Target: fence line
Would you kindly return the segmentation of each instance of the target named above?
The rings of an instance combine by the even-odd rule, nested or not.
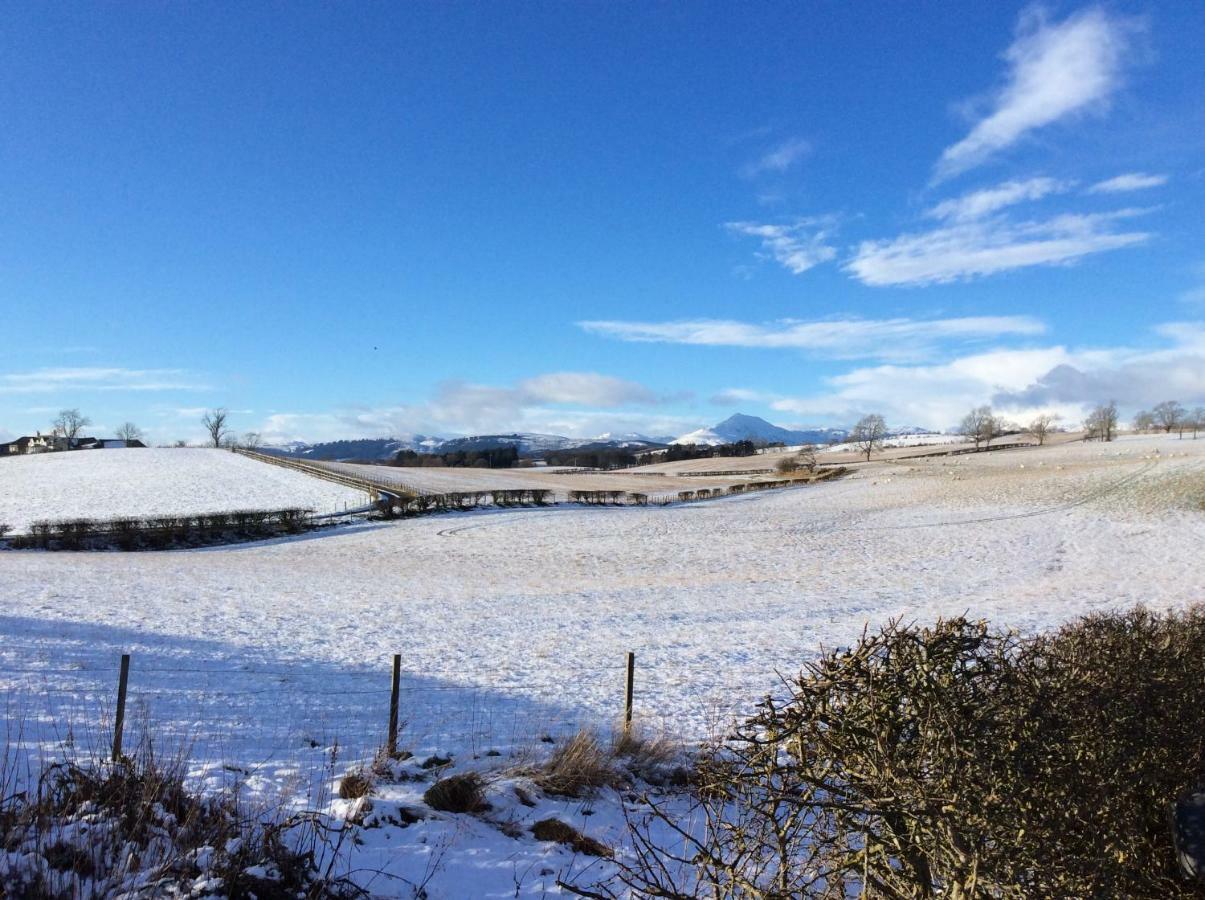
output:
[[[278,670],[209,669],[193,667],[138,666],[136,654],[129,652],[120,654],[118,665],[92,669],[65,669],[0,666],[0,675],[15,674],[93,676],[118,672],[111,728],[111,757],[115,762],[122,757],[128,702],[131,694],[143,699],[146,695],[177,693],[170,687],[139,687],[139,676],[144,674],[205,673],[236,675],[293,675],[299,680],[308,673],[303,669],[293,672]],[[373,676],[381,679],[381,687],[364,690],[316,690],[298,683],[298,692],[305,696],[376,696],[389,699],[388,705],[382,705],[381,733],[382,743],[392,753],[396,753],[400,721],[405,712],[402,699],[426,693],[454,692],[475,697],[484,690],[505,693],[517,689],[532,695],[530,681],[514,671],[515,680],[510,684],[476,685],[428,685],[402,687],[401,654],[394,654],[390,667],[379,672],[350,672],[342,674],[353,677]],[[630,731],[633,726],[637,684],[659,686],[673,683],[657,677],[636,679],[635,653],[629,651],[621,662],[578,671],[603,672],[624,672],[624,677],[615,681],[617,719],[621,719],[624,731]],[[220,696],[224,697],[255,696],[287,692],[287,688],[277,687],[261,689],[214,689],[206,687],[182,688],[179,692],[194,692],[205,697]],[[715,672],[714,667],[691,667],[696,671]],[[556,689],[546,685],[533,694]]]

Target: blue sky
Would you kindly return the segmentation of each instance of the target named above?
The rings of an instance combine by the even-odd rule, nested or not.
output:
[[[132,419],[156,441],[200,438],[200,410],[225,405],[235,426],[281,440],[523,429],[585,436],[607,432],[683,433],[741,410],[784,424],[845,424],[865,412],[883,412],[891,423],[947,427],[980,401],[1021,419],[1041,408],[1074,420],[1086,406],[1115,397],[1127,411],[1168,398],[1205,405],[1205,58],[1205,6],[1193,3],[1104,5],[916,4],[36,4],[4,5],[0,45],[0,329],[0,436],[45,428],[59,407],[80,407],[104,434]]]

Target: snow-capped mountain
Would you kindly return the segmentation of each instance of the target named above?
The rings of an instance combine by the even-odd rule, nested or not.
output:
[[[669,439],[655,439],[634,433],[619,435],[607,434],[589,438],[573,438],[557,435],[533,433],[510,433],[444,438],[416,435],[388,438],[343,440],[310,444],[297,441],[278,446],[263,448],[267,451],[295,457],[332,461],[345,460],[387,460],[393,458],[401,449],[434,454],[461,451],[479,451],[514,446],[522,456],[537,456],[556,450],[581,448],[598,449],[642,449],[665,446]]]
[[[678,437],[672,442],[679,444],[700,444],[712,446],[746,440],[762,443],[772,443],[781,442],[787,445],[810,443],[826,443],[832,440],[842,440],[847,434],[846,429],[824,428],[793,430],[775,425],[759,417],[738,413],[710,428],[701,429]]]

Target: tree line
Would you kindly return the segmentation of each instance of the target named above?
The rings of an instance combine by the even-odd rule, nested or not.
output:
[[[496,469],[501,468],[511,468],[517,465],[519,458],[518,448],[512,446],[477,450],[450,451],[445,453],[420,453],[413,450],[402,450],[397,452],[389,464],[398,467],[447,467]]]

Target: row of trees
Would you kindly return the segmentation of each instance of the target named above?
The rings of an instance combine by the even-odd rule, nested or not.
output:
[[[717,445],[693,444],[671,444],[660,458],[661,461],[670,462],[707,458],[728,457],[743,457],[752,456],[757,453],[758,445],[748,439],[735,442]]]
[[[1197,406],[1190,411],[1177,401],[1170,400],[1160,403],[1151,409],[1138,412],[1133,419],[1133,430],[1141,432],[1162,431],[1170,434],[1173,430],[1178,431],[1181,437],[1187,431],[1191,431],[1195,440],[1199,430],[1205,430],[1205,407]]]
[[[389,464],[401,467],[452,467],[497,469],[515,467],[519,460],[519,453],[515,445],[478,450],[451,451],[440,454],[419,453],[412,450],[400,450]]]

